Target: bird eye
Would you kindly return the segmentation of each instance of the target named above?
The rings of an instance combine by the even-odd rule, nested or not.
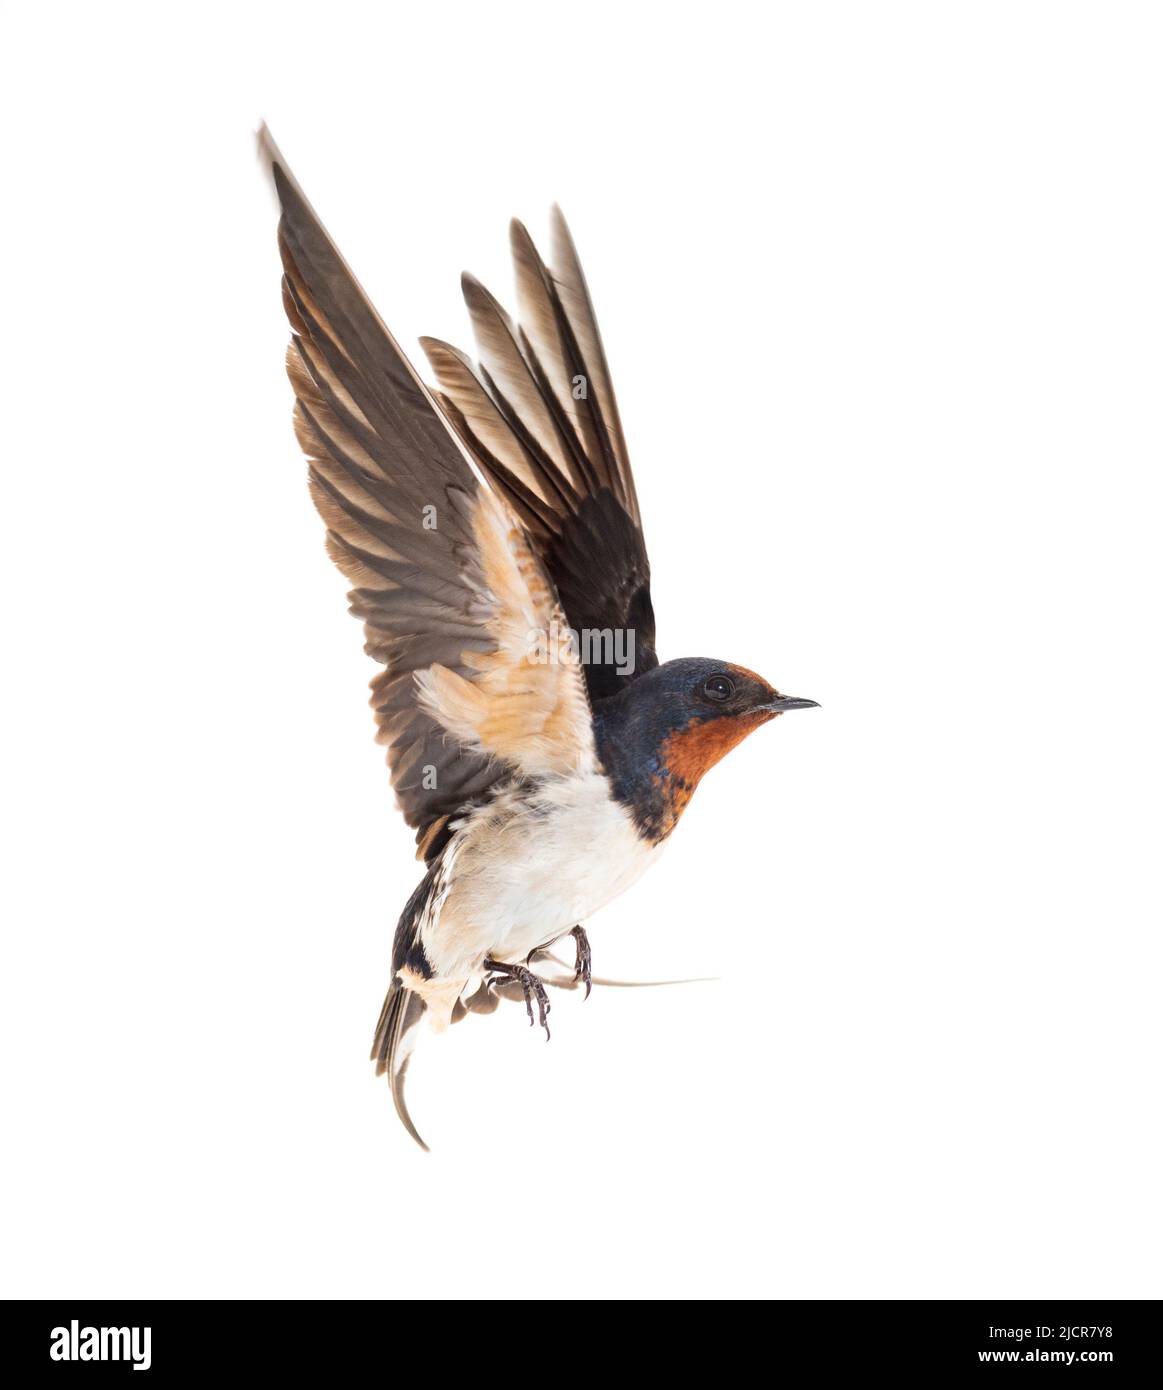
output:
[[[736,688],[734,682],[728,677],[724,675],[714,675],[706,680],[703,686],[703,693],[709,699],[716,702],[723,702],[730,699],[735,693]]]

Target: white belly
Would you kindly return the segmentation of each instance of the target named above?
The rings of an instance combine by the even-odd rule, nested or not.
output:
[[[441,978],[462,979],[478,972],[485,955],[508,961],[523,960],[529,952],[583,921],[636,881],[657,856],[659,849],[641,841],[627,812],[610,798],[608,783],[600,773],[549,782],[529,804],[509,794],[476,815],[455,847],[448,875],[449,891],[421,932],[426,954]]]

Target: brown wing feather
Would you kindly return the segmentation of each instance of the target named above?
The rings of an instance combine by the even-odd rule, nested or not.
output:
[[[534,635],[562,621],[555,591],[517,521],[476,477],[460,440],[345,264],[264,129],[259,138],[282,206],[278,237],[284,266],[284,302],[293,332],[287,367],[296,396],[295,429],[310,466],[310,494],[327,526],[327,549],[354,586],[351,611],[364,620],[367,652],[387,668],[372,682],[372,702],[401,808],[424,852],[432,853],[447,818],[513,774],[563,770],[592,761],[592,732],[583,683],[576,664],[530,660]]]
[[[611,378],[589,291],[572,236],[560,207],[554,205],[551,214],[551,237],[554,278],[559,298],[576,339],[578,350],[597,404],[617,478],[617,491],[632,520],[640,527],[641,521],[633,477]]]

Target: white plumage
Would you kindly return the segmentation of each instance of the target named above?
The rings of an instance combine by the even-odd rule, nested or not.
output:
[[[534,793],[503,790],[493,803],[474,812],[457,832],[444,854],[436,886],[420,922],[419,935],[435,979],[411,985],[429,1004],[435,1027],[446,1021],[454,999],[469,979],[480,973],[484,957],[522,963],[531,951],[578,925],[635,882],[656,859],[661,847],[648,844],[637,832],[629,813],[611,797],[608,779],[599,772],[545,779]],[[448,982],[458,982],[458,989],[448,998]]]

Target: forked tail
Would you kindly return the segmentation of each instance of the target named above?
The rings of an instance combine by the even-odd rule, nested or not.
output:
[[[370,1058],[376,1063],[376,1075],[387,1073],[397,1114],[412,1138],[427,1152],[428,1146],[417,1131],[406,1106],[404,1091],[404,1082],[408,1064],[415,1041],[415,1031],[425,1012],[426,1006],[421,996],[403,986],[395,977],[386,996],[377,1026]]]

